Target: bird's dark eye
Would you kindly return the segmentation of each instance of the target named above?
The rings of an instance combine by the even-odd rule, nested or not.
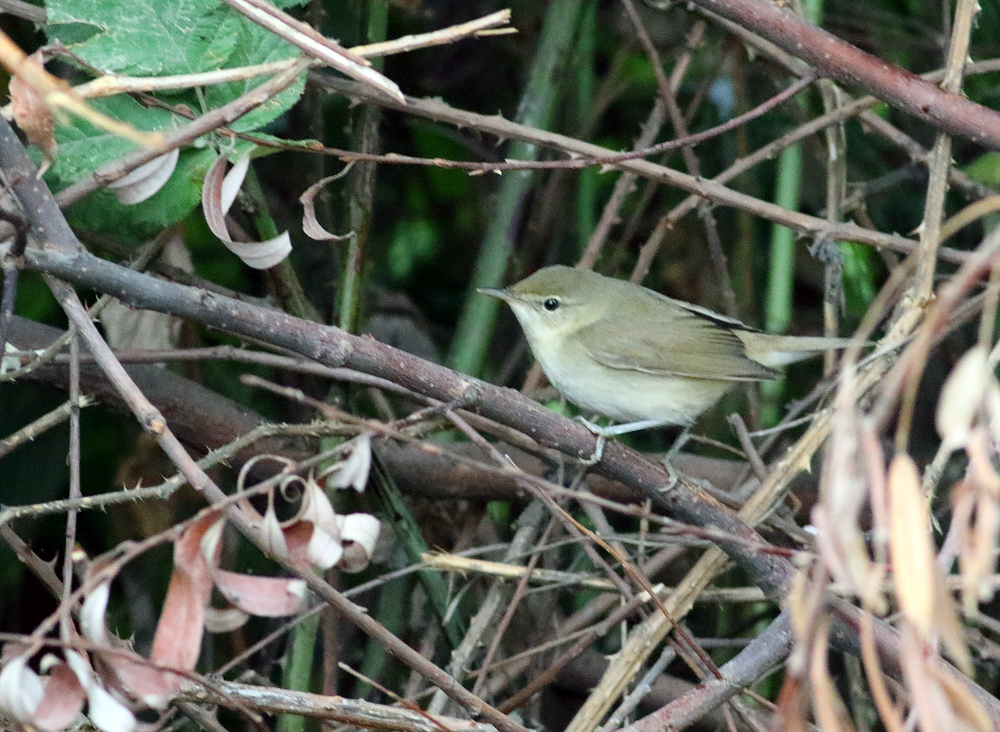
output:
[[[543,306],[545,310],[550,311],[555,311],[560,305],[559,299],[555,298],[548,298],[543,302]]]

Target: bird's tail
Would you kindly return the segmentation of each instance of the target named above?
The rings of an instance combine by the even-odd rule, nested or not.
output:
[[[786,336],[755,332],[740,332],[735,332],[744,342],[749,357],[762,364],[772,368],[803,360],[830,350],[843,349],[853,345],[870,345],[870,342],[860,342],[854,339],[842,338]]]

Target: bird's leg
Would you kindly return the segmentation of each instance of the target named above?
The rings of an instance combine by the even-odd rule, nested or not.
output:
[[[603,451],[608,435],[606,431],[608,428],[602,427],[582,416],[575,417],[591,431],[596,435],[596,443],[594,451],[589,458],[581,460],[584,466],[589,467],[599,463],[603,455]]]
[[[692,425],[687,425],[677,437],[661,461],[665,468],[668,474],[669,482],[660,492],[665,492],[671,489],[679,481],[679,475],[673,467],[671,463],[671,458],[678,454],[687,441],[691,433]]]
[[[688,440],[692,431],[692,425],[687,425],[682,430],[666,454],[665,459],[666,461],[678,454]]]
[[[605,444],[608,438],[632,432],[666,425],[671,423],[666,421],[652,419],[626,423],[604,427],[598,425],[594,422],[579,415],[576,419],[581,422],[592,432],[597,436],[597,443],[593,454],[588,458],[582,461],[585,465],[591,466],[600,462]]]
[[[613,425],[603,428],[598,427],[597,429],[603,430],[605,437],[612,436],[616,436],[636,431],[673,424],[669,421],[652,419],[644,420]]]

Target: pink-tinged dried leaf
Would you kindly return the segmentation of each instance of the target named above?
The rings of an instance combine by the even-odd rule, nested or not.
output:
[[[884,453],[873,425],[867,421],[861,421],[861,444],[868,468],[869,496],[873,527],[872,553],[874,560],[872,581],[880,588],[865,599],[870,603],[869,608],[880,614],[888,613],[888,600],[881,588],[884,586],[889,566],[889,542],[891,535],[891,511]]]
[[[311,571],[314,567],[310,554],[310,545],[316,528],[312,523],[304,521],[297,521],[283,527],[283,531],[288,550],[288,561],[302,572]]]
[[[174,544],[174,566],[155,635],[150,656],[151,663],[183,671],[192,671],[197,661],[204,631],[206,607],[212,590],[211,569],[201,546],[206,534],[223,522],[217,514],[211,513],[189,525]],[[184,675],[155,667],[146,662],[137,654],[107,654],[104,659],[126,691],[153,709],[162,709],[167,706],[184,680]],[[213,561],[217,561],[217,552],[208,552]]]
[[[24,79],[22,75],[16,74],[10,79],[9,90],[11,101],[11,111],[15,122],[24,133],[29,143],[34,145],[43,151],[46,161],[46,169],[56,149],[56,143],[53,132],[53,115],[45,100],[44,94]],[[43,55],[38,51],[25,58],[23,63],[36,65],[39,69],[43,68]]]
[[[268,495],[268,505],[260,525],[262,547],[267,552],[275,556],[285,558],[289,556],[289,550],[282,527],[276,515],[274,507],[273,493]]]
[[[796,638],[801,641],[808,639],[810,632],[810,624],[814,616],[821,593],[812,592],[809,576],[804,568],[800,568],[794,576],[786,602],[790,613],[791,625]],[[803,669],[795,669],[793,673],[800,673]]]
[[[37,710],[31,726],[50,732],[55,732],[67,728],[82,711],[84,701],[87,696],[77,677],[69,667],[60,660],[48,665],[46,672],[45,695]]]
[[[123,205],[135,205],[150,198],[164,186],[175,170],[179,157],[179,150],[175,148],[138,167],[123,177],[108,184],[109,188]]]
[[[292,564],[304,571],[310,571],[314,569],[329,569],[341,561],[344,551],[342,544],[335,536],[309,522],[301,521],[284,529],[289,548],[289,558]]]
[[[849,588],[872,606],[878,607],[885,604],[878,586],[880,575],[877,567],[871,562],[863,536],[857,525],[843,520],[838,516],[831,518],[825,506],[816,505],[812,513],[812,522],[816,530],[816,544],[819,555],[835,581]]]
[[[813,708],[820,729],[826,732],[851,732],[852,728],[849,722],[843,703],[836,690],[834,682],[828,670],[828,643],[829,619],[824,616],[818,620],[817,627],[814,634],[810,657],[810,677],[813,700]]]
[[[113,685],[151,709],[162,710],[166,708],[185,679],[182,675],[158,668],[152,665],[136,653],[118,649],[114,654],[107,654],[102,657],[106,665],[101,668],[113,673],[113,677],[105,679],[109,686]]]
[[[816,527],[817,547],[824,563],[836,581],[852,589],[869,607],[885,608],[885,599],[881,590],[882,571],[872,558],[859,520],[869,498],[869,489],[873,475],[877,476],[884,472],[883,457],[871,435],[873,431],[870,425],[858,418],[853,401],[843,399],[838,395],[832,433],[824,460],[819,503],[812,511],[812,523]],[[870,449],[873,441],[877,449]]]
[[[312,567],[325,570],[334,566],[344,558],[344,548],[338,539],[316,525],[313,525],[311,534],[306,551],[309,563]]]
[[[80,620],[81,629],[85,637],[97,645],[107,645],[107,641],[105,621],[106,610],[110,592],[110,578],[98,584],[84,599],[81,611]]]
[[[936,563],[933,579],[934,600],[933,604],[934,610],[933,627],[940,638],[946,652],[959,668],[968,675],[972,677],[974,670],[971,655],[967,645],[965,636],[953,598],[945,585],[943,577]]]
[[[981,409],[988,386],[993,377],[986,350],[983,346],[977,345],[965,353],[955,366],[943,385],[938,403],[936,417],[936,426],[943,442],[943,447],[952,450],[963,448],[969,437],[969,432]]]
[[[983,708],[970,692],[968,688],[957,679],[946,671],[937,666],[931,666],[929,672],[933,675],[948,698],[952,709],[960,721],[957,729],[967,729],[979,732],[993,732],[994,728],[989,717]]]
[[[326,476],[326,484],[328,489],[339,489],[352,487],[358,492],[364,492],[369,477],[372,459],[371,450],[371,433],[363,433],[355,438],[349,443],[352,449],[345,459],[330,469]]]
[[[362,513],[353,513],[345,516],[338,516],[338,521],[341,525],[340,532],[340,538],[343,545],[343,557],[340,561],[340,568],[346,572],[354,572],[361,571],[370,563],[380,531],[381,526],[379,520],[370,514]]]
[[[974,529],[969,537],[970,541],[962,547],[962,553],[960,557],[961,573],[970,590],[976,588],[975,598],[980,602],[988,602],[996,592],[995,584],[987,580],[994,572],[998,550],[998,533],[1000,533],[1000,506],[996,498],[979,492],[976,503]]]
[[[210,598],[212,586],[211,567],[202,549],[202,541],[207,533],[217,527],[221,520],[217,514],[211,513],[188,526],[175,543],[174,554],[174,567],[155,636],[150,657],[154,663],[186,671],[193,670],[198,658],[204,626],[205,609]],[[217,561],[217,556],[212,558],[213,562]]]
[[[889,488],[892,533],[890,543],[894,584],[901,611],[917,630],[922,639],[930,638],[933,618],[934,580],[936,569],[930,531],[930,523],[926,502],[920,491],[920,480],[916,466],[910,457],[904,454],[894,456],[889,469]]]
[[[162,709],[167,705],[183,679],[177,675],[151,667],[137,654],[118,647],[115,653],[108,654],[103,658],[117,682],[133,696],[152,708]],[[105,616],[111,580],[107,579],[98,584],[85,598],[81,612],[81,627],[85,636],[95,644],[101,646],[110,646],[106,631]],[[80,668],[73,668],[89,696],[90,689],[82,677]],[[76,663],[82,668],[90,668],[81,657]]]
[[[344,241],[355,235],[353,231],[343,235],[337,235],[329,232],[319,223],[315,213],[315,197],[325,185],[342,177],[352,168],[353,162],[347,164],[343,170],[335,175],[324,178],[310,186],[306,190],[300,197],[299,201],[303,206],[303,215],[302,228],[304,233],[313,240],[322,241]]]
[[[32,721],[45,693],[44,685],[38,674],[27,665],[28,657],[23,655],[7,660],[0,672],[0,708],[20,722],[28,723]]]
[[[1000,476],[995,469],[991,458],[994,447],[995,434],[981,428],[973,431],[970,436],[967,449],[969,460],[967,471],[967,479],[974,484],[977,491],[982,493],[994,500],[1000,500]]]
[[[902,715],[893,702],[885,682],[875,646],[873,629],[874,619],[870,612],[864,611],[861,617],[860,628],[861,658],[871,693],[880,717],[887,732],[905,732]]]
[[[294,614],[301,609],[306,593],[306,586],[303,580],[253,576],[220,570],[215,573],[216,587],[235,607],[253,615],[265,617],[280,617]]]
[[[201,534],[199,544],[199,548],[205,561],[209,567],[213,568],[218,565],[221,554],[221,542],[226,522],[224,518],[219,515]]]
[[[305,482],[302,504],[297,520],[310,522],[335,538],[339,529],[337,521],[337,515],[326,493],[314,478],[310,475]]]
[[[994,583],[987,580],[994,572],[1000,536],[1000,479],[993,466],[990,454],[991,437],[981,425],[971,430],[967,446],[969,461],[965,480],[956,485],[952,492],[953,513],[951,530],[958,538],[963,600],[966,613],[972,614],[979,602],[991,599],[995,593]]]
[[[976,554],[974,522],[975,508],[977,500],[976,490],[971,480],[962,480],[955,484],[950,495],[952,509],[949,534],[957,537],[959,559],[962,566],[962,597],[964,609],[967,615],[976,611],[978,601],[977,583],[966,578],[965,557],[969,556],[971,566],[979,563]]]
[[[204,630],[206,607],[211,593],[212,583],[210,573],[219,555],[218,538],[224,521],[216,513],[210,513],[188,526],[174,545],[174,567],[155,636],[151,653],[151,665],[137,654],[118,652],[104,656],[104,660],[123,689],[147,706],[156,709],[165,709],[184,680],[183,674],[157,668],[152,663],[183,671],[192,671],[197,660]]]
[[[228,175],[224,173],[227,162],[225,158],[220,156],[211,167],[205,177],[202,193],[202,205],[206,221],[213,234],[223,242],[226,247],[250,267],[257,269],[267,269],[283,261],[291,251],[291,241],[287,231],[272,239],[262,242],[236,242],[230,237],[225,218],[244,179],[249,163],[249,156],[245,156],[238,161]]]
[[[813,729],[806,719],[803,684],[801,678],[786,673],[785,679],[780,690],[773,719],[773,729],[783,732],[806,732]]]
[[[67,663],[86,692],[88,701],[88,716],[95,725],[104,732],[132,732],[137,725],[137,721],[131,711],[102,687],[86,660],[79,654],[71,650],[66,650],[65,654]]]
[[[249,614],[235,608],[228,608],[224,609],[209,607],[206,612],[205,630],[210,633],[222,633],[231,632],[241,627],[246,623],[250,616]]]
[[[952,732],[956,727],[956,719],[947,697],[938,680],[931,672],[933,651],[917,635],[913,626],[903,624],[900,634],[900,663],[913,708],[916,710],[921,730],[928,732]]]

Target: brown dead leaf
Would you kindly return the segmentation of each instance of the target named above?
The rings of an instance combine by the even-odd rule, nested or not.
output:
[[[332,176],[325,177],[308,187],[300,197],[299,201],[303,207],[303,219],[302,224],[303,232],[313,240],[322,241],[344,241],[354,236],[355,232],[351,231],[343,235],[332,234],[321,225],[316,217],[315,208],[315,198],[327,184],[345,176],[353,166],[353,161],[347,164],[342,171]]]
[[[852,732],[853,728],[849,721],[844,705],[836,689],[828,667],[828,646],[829,618],[824,616],[818,620],[810,650],[810,677],[813,701],[813,707],[820,729],[829,732]]]
[[[41,173],[48,166],[56,150],[53,115],[45,100],[44,94],[28,81],[22,73],[16,73],[9,82],[9,90],[11,98],[11,109],[14,120],[18,126],[25,134],[29,143],[41,149],[46,161]],[[23,64],[31,64],[39,70],[43,69],[43,57],[40,50],[23,59]]]
[[[260,242],[237,242],[231,238],[225,218],[234,201],[249,168],[250,157],[247,155],[240,158],[229,172],[225,172],[228,160],[221,155],[210,168],[204,180],[202,192],[202,206],[206,221],[213,234],[222,241],[225,246],[246,264],[255,269],[267,269],[276,265],[285,259],[291,251],[291,241],[287,231],[272,239]]]
[[[893,580],[901,611],[923,639],[928,639],[931,635],[933,616],[935,563],[930,531],[930,522],[926,502],[920,491],[920,480],[916,465],[908,455],[898,453],[890,463],[888,480],[891,517],[890,551],[893,568]]]

